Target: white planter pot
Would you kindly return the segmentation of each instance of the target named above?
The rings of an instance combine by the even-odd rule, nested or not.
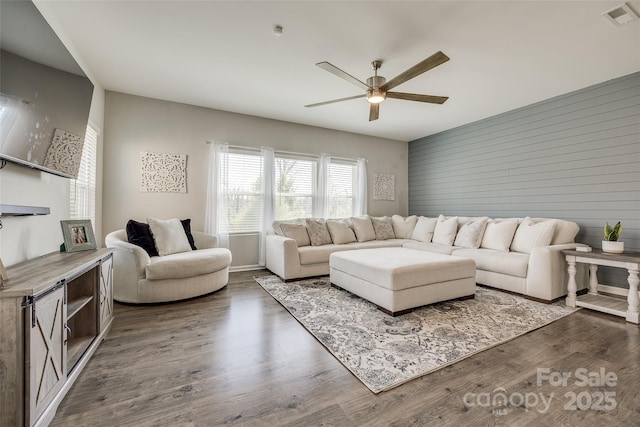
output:
[[[624,252],[624,242],[620,241],[602,241],[602,251],[608,253],[612,253],[619,254]]]

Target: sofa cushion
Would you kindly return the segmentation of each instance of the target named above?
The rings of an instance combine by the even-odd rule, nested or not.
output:
[[[179,219],[175,218],[164,220],[153,218],[148,218],[148,223],[159,255],[164,256],[182,252],[188,252],[192,250],[186,235],[182,224]]]
[[[411,241],[407,239],[388,239],[386,240],[376,240],[364,242],[357,242],[352,245],[354,249],[386,248],[391,247],[401,247],[406,242]]]
[[[352,245],[348,244],[339,245],[335,244],[327,244],[329,245],[315,246],[307,246],[298,249],[299,256],[301,265],[315,264],[328,263],[331,253],[355,249]]]
[[[281,224],[295,224],[306,225],[305,218],[295,218],[297,219],[285,220],[276,220],[272,222],[272,228],[274,232],[274,234],[281,236],[286,237],[283,232],[281,228]]]
[[[432,240],[433,243],[437,243],[445,245],[452,245],[458,230],[458,217],[445,217],[444,215],[440,215],[437,220]]]
[[[157,256],[159,255],[154,242],[153,236],[149,227],[149,224],[140,222],[133,220],[129,220],[127,223],[125,228],[128,242],[138,246],[145,250],[149,256]]]
[[[504,252],[508,252],[518,225],[518,220],[514,218],[512,219],[499,220],[493,219],[488,220],[482,240],[481,245],[479,245],[483,248],[496,250]]]
[[[391,217],[393,229],[396,238],[400,238],[405,239],[411,238],[414,229],[419,218],[415,215],[409,216],[405,218],[399,215],[394,215]]]
[[[454,251],[461,248],[456,246],[446,245],[430,242],[407,241],[401,246],[405,248],[421,250],[435,253],[446,254],[450,254]]]
[[[187,219],[180,220],[183,227],[188,241],[192,250],[196,250],[197,248],[195,245],[195,241],[193,236],[191,232],[191,218]]]
[[[420,216],[417,220],[416,224],[410,238],[417,241],[426,242],[431,242],[437,221],[437,218],[431,218]]]
[[[307,246],[311,244],[306,225],[287,223],[281,223],[280,227],[285,237],[295,239],[298,247]]]
[[[155,257],[150,257],[150,264],[145,267],[146,277],[149,280],[176,279],[192,277],[215,272],[228,267],[231,262],[231,253],[228,249],[222,248],[211,248],[173,254],[165,256]]]
[[[332,242],[331,237],[327,228],[325,219],[320,219],[306,218],[306,226],[310,241],[312,246],[319,246],[333,243]]]
[[[354,242],[357,240],[354,232],[349,225],[345,220],[328,219],[326,222],[332,240],[334,244],[345,244]]]
[[[515,233],[513,241],[511,245],[511,251],[530,253],[535,248],[549,245],[553,237],[556,225],[556,220],[549,220],[537,223],[527,216],[518,227]]]
[[[395,238],[395,232],[394,234],[391,218],[387,216],[382,217],[370,217],[374,230],[376,236],[376,240],[386,240]]]
[[[475,260],[477,269],[487,271],[523,278],[527,277],[528,264],[529,260],[529,254],[516,252],[505,252],[488,249],[469,249],[465,248],[452,251],[452,255]]]
[[[351,222],[358,242],[362,242],[376,239],[376,235],[370,217],[367,215],[357,217],[351,217]]]
[[[487,223],[488,217],[483,217],[467,222],[459,229],[453,245],[468,248],[477,248],[480,246]]]
[[[556,226],[553,237],[550,244],[552,245],[556,245],[568,243],[573,243],[575,238],[579,231],[579,225],[573,221],[569,221],[560,219],[538,218],[533,218],[534,223],[551,220],[556,220]]]

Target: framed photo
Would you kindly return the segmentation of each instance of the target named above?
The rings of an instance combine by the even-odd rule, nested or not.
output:
[[[96,242],[91,222],[90,220],[61,220],[61,225],[65,248],[67,252],[72,252],[97,249]]]

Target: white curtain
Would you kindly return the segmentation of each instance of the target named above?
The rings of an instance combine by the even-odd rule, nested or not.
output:
[[[219,247],[229,248],[229,214],[226,208],[228,195],[228,144],[219,142],[210,143],[209,156],[207,200],[205,218],[205,232],[214,235],[218,236]]]
[[[264,198],[263,209],[263,220],[259,238],[259,266],[266,266],[266,236],[271,229],[273,221],[275,217],[275,154],[273,148],[265,147],[261,147],[262,165],[262,193]]]
[[[328,193],[329,171],[331,157],[327,154],[321,154],[318,163],[318,178],[316,192],[316,198],[313,211],[313,216],[317,218],[326,218],[329,216]]]
[[[359,216],[363,215],[367,213],[367,182],[366,159],[362,158],[357,160],[357,174],[356,194],[355,203],[354,216]]]

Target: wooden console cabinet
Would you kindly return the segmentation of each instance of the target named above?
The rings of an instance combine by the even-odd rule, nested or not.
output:
[[[0,293],[0,426],[46,426],[52,419],[60,402],[110,329],[113,318],[113,266],[111,248],[71,253],[52,253],[8,268],[9,280],[5,281]]]

